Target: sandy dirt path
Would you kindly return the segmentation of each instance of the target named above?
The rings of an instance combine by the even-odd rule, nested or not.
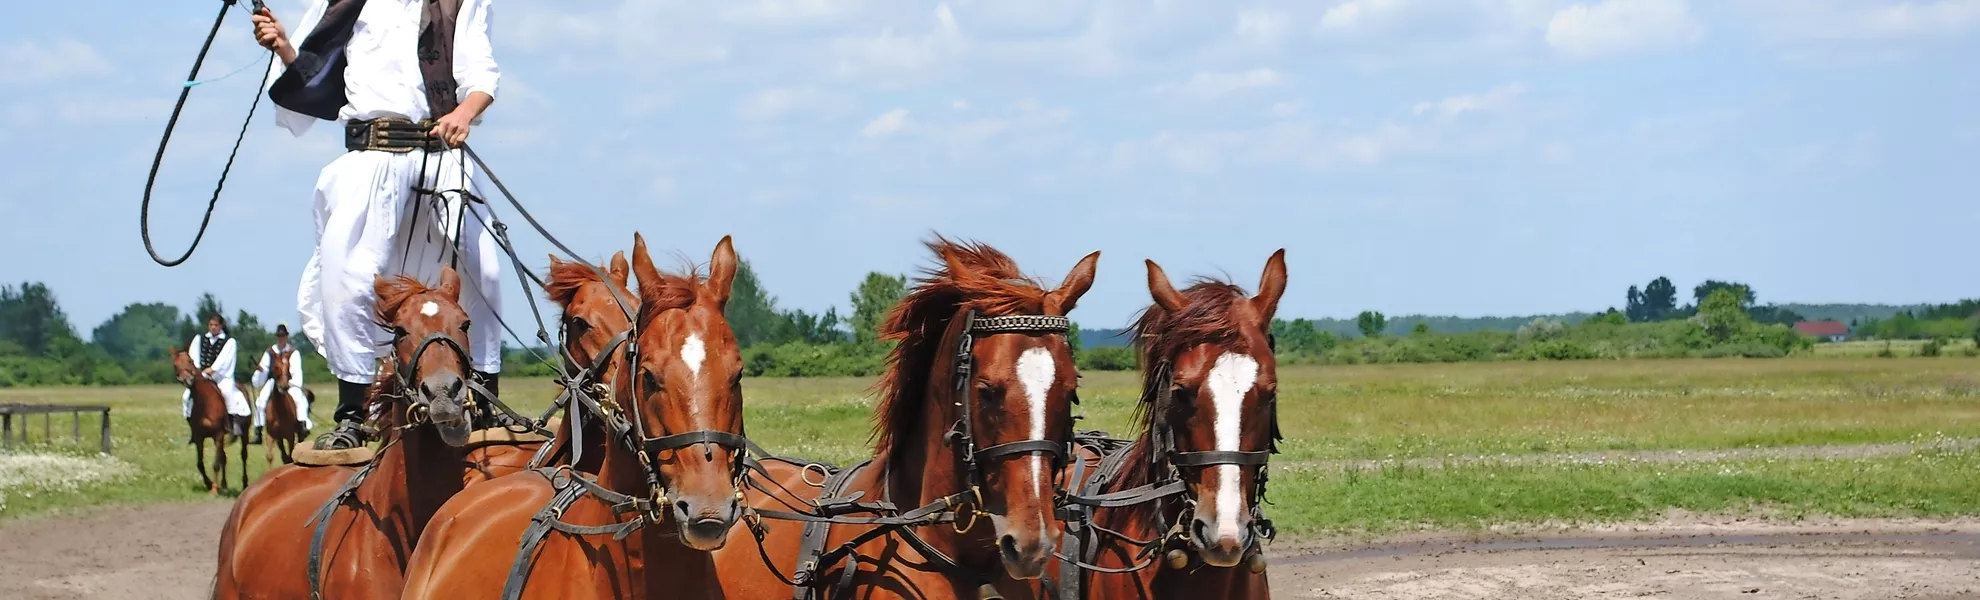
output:
[[[1444,600],[1657,598],[1662,599],[1935,599],[1980,598],[1980,521],[1828,520],[1784,525],[1751,521],[1680,518],[1645,524],[1474,535],[1431,534],[1364,542],[1327,541],[1277,546],[1272,570],[1275,598]],[[0,597],[28,599],[176,600],[206,597],[210,587],[217,535],[230,505],[213,502],[102,509],[84,514],[29,519],[0,524]]]

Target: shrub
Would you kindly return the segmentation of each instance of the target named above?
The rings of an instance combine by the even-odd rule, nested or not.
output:
[[[1894,358],[1896,355],[1892,347],[1891,342],[1887,341],[1884,347],[1877,352],[1875,356],[1881,358]]]
[[[1134,350],[1129,347],[1100,347],[1084,349],[1077,357],[1077,365],[1080,370],[1101,371],[1130,371],[1136,369],[1136,358]]]
[[[1919,351],[1919,356],[1924,357],[1940,357],[1945,344],[1944,340],[1940,338],[1933,338],[1922,345]]]
[[[1517,336],[1521,339],[1529,339],[1542,341],[1556,339],[1566,333],[1567,329],[1564,324],[1544,318],[1537,318],[1527,324],[1520,327],[1517,331]]]

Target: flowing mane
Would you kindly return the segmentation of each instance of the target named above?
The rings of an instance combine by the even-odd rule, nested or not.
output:
[[[689,269],[683,274],[656,271],[651,274],[643,274],[637,282],[640,304],[636,322],[642,326],[651,323],[660,313],[671,310],[688,308],[696,302],[703,276],[694,269]]]
[[[969,308],[985,316],[1042,313],[1047,292],[1038,281],[1022,274],[1012,258],[987,245],[971,241],[955,242],[939,236],[925,244],[941,266],[923,270],[917,286],[890,311],[879,329],[882,340],[896,343],[886,361],[886,368],[874,389],[880,401],[873,436],[876,455],[888,452],[903,429],[916,427],[923,403],[922,396],[945,349],[940,347],[958,312]],[[960,274],[949,266],[953,264],[961,269]]]
[[[1239,285],[1215,279],[1199,277],[1180,293],[1189,302],[1183,312],[1171,314],[1158,304],[1152,304],[1141,313],[1131,329],[1133,343],[1137,349],[1142,380],[1142,394],[1133,418],[1145,436],[1170,407],[1158,405],[1165,382],[1158,379],[1161,375],[1158,365],[1188,348],[1205,344],[1229,344],[1239,340],[1239,324],[1234,317],[1234,307],[1249,296]],[[1152,482],[1153,469],[1129,469],[1122,475],[1124,487],[1140,486]],[[1144,443],[1137,446],[1127,464],[1153,464],[1148,454],[1152,450]]]
[[[574,301],[577,294],[587,283],[609,283],[606,279],[600,276],[599,270],[582,262],[553,261],[550,265],[544,287],[547,296],[554,302],[560,305],[567,305]],[[616,288],[629,296],[631,291],[610,282]]]

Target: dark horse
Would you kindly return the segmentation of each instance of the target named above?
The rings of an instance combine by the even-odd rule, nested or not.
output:
[[[192,404],[191,413],[188,422],[195,451],[197,468],[211,496],[227,488],[227,458],[226,445],[230,439],[239,440],[242,473],[241,478],[244,487],[248,484],[247,447],[244,424],[228,413],[225,399],[218,385],[201,374],[186,351],[175,347],[172,356],[176,377],[190,392]],[[214,473],[218,475],[218,483],[207,473],[205,443],[210,440],[214,443]],[[248,390],[242,386],[241,393],[246,394]]]
[[[409,277],[382,277],[375,283],[377,318],[396,334],[391,359],[383,362],[370,401],[384,438],[380,451],[362,467],[290,464],[271,471],[239,497],[221,534],[214,598],[398,598],[402,584],[402,570],[422,529],[441,504],[465,487],[471,405],[468,392],[469,320],[459,305],[461,286],[457,272],[443,269],[439,286],[430,288]]]
[[[269,368],[270,396],[264,417],[266,441],[264,446],[266,458],[272,469],[278,453],[282,464],[293,463],[293,448],[307,436],[290,396],[290,383],[294,374],[290,373],[290,359],[296,350],[292,348],[283,352],[276,352],[271,348],[269,352]],[[315,394],[305,387],[302,391],[307,406],[314,406]]]
[[[661,273],[652,263],[642,238],[636,236],[632,265],[638,281],[637,320],[628,322],[615,299],[600,286],[587,291],[572,284],[597,278],[584,264],[553,265],[549,291],[566,310],[565,335],[588,340],[585,352],[572,354],[580,366],[608,365],[597,380],[609,393],[573,404],[565,423],[586,422],[561,434],[559,442],[582,430],[583,442],[571,444],[581,455],[574,465],[510,475],[475,486],[444,506],[414,553],[408,573],[406,598],[722,598],[708,551],[722,547],[739,515],[742,422],[741,351],[723,313],[740,263],[728,238],[721,239],[711,256],[708,278]],[[630,329],[627,344],[609,343]]]
[[[1062,600],[1119,599],[1269,598],[1261,542],[1272,534],[1258,507],[1263,495],[1265,463],[1278,438],[1276,415],[1276,363],[1268,330],[1287,281],[1283,249],[1268,259],[1256,297],[1233,284],[1203,278],[1179,292],[1158,264],[1148,260],[1148,287],[1154,301],[1133,327],[1143,375],[1143,391],[1138,414],[1143,429],[1136,441],[1105,456],[1082,444],[1078,472],[1066,489],[1078,497],[1133,496],[1140,490],[1157,490],[1126,506],[1100,506],[1086,513],[1091,525],[1068,528],[1084,534],[1066,549],[1098,569],[1083,569],[1055,560],[1059,582],[1055,591]]]
[[[716,553],[727,598],[789,597],[975,599],[988,587],[1002,594],[1024,594],[1026,581],[1042,577],[1061,531],[1054,513],[1055,492],[1071,438],[1077,374],[1064,318],[1093,283],[1098,251],[1075,264],[1058,289],[1048,289],[1022,274],[1012,259],[987,245],[938,239],[927,244],[942,266],[930,271],[888,316],[880,333],[897,343],[879,384],[873,460],[824,477],[819,467],[778,460],[763,460],[768,481],[748,491],[751,510],[776,511],[824,504],[842,506],[887,504],[902,516],[937,509],[950,516],[917,526],[837,525],[815,532],[816,541],[805,544],[807,523],[776,519],[761,521],[762,537],[749,536]],[[781,582],[795,569],[803,586],[798,591]]]

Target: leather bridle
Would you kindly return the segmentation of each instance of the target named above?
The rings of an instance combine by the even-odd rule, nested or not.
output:
[[[1025,315],[993,317],[979,317],[973,309],[964,316],[964,325],[957,344],[954,389],[955,401],[961,415],[945,437],[948,442],[960,448],[962,461],[973,490],[978,490],[985,485],[984,468],[993,461],[1033,455],[1049,455],[1056,469],[1063,466],[1070,453],[1069,442],[1046,439],[1011,442],[983,448],[977,447],[972,414],[975,405],[973,377],[975,370],[973,349],[975,338],[1004,334],[1047,335],[1064,335],[1070,332],[1070,320],[1063,316]]]

